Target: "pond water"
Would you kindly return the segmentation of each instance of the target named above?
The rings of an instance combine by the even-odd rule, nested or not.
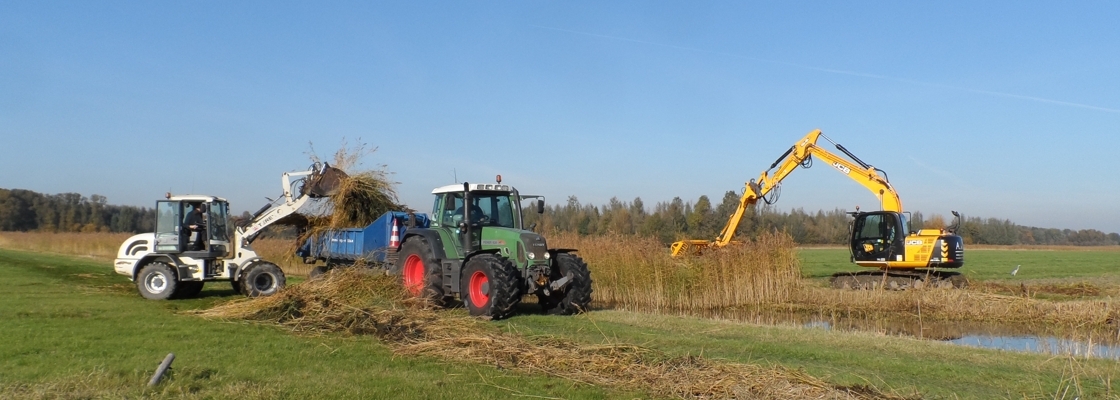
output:
[[[1062,330],[1051,327],[1020,324],[998,324],[967,322],[955,322],[951,323],[922,321],[916,318],[851,317],[847,316],[765,311],[739,312],[731,313],[721,312],[709,316],[770,325],[795,325],[813,329],[874,332],[889,335],[935,340],[962,346],[1079,357],[1120,360],[1120,331],[1114,329],[1109,331]]]
[[[997,349],[1013,351],[1063,355],[1071,355],[1076,357],[1095,358],[1102,358],[1120,360],[1120,346],[1112,344],[1104,344],[1053,337],[1024,336],[1020,337],[1011,336],[969,335],[958,339],[949,340],[950,343],[966,346]]]

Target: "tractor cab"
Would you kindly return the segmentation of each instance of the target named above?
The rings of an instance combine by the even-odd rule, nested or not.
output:
[[[439,217],[439,223],[444,226],[457,227],[466,220],[473,226],[488,226],[521,229],[521,216],[514,200],[517,196],[508,185],[484,185],[478,184],[464,191],[462,186],[454,185],[437,189],[433,193],[438,192],[433,210]]]
[[[431,228],[442,230],[452,239],[446,244],[448,254],[455,254],[460,258],[467,258],[470,254],[478,252],[495,252],[510,259],[520,268],[538,264],[547,265],[549,256],[544,238],[525,228],[521,205],[522,197],[514,187],[501,184],[499,179],[497,184],[455,184],[436,188],[432,192],[435,196],[433,207]],[[530,196],[536,200],[538,211],[543,211],[543,200],[536,196]]]
[[[232,228],[228,222],[229,211],[228,202],[224,199],[211,196],[188,195],[184,196],[168,196],[166,200],[157,201],[156,210],[157,217],[155,233],[155,252],[165,254],[174,254],[198,259],[227,257],[229,253],[230,238],[232,234]]]

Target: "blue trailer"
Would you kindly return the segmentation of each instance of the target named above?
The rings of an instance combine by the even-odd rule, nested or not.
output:
[[[402,240],[409,229],[430,227],[430,219],[426,214],[391,211],[386,213],[365,228],[348,228],[327,230],[311,237],[298,249],[296,254],[304,259],[305,263],[312,264],[323,260],[328,267],[342,265],[351,265],[361,261],[369,265],[381,265],[394,262]],[[326,268],[316,268],[314,272],[324,272]]]

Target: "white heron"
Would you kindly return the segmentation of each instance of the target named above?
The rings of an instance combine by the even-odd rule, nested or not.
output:
[[[1016,276],[1018,271],[1019,271],[1020,265],[1017,265],[1014,270],[1009,273],[1013,276]]]

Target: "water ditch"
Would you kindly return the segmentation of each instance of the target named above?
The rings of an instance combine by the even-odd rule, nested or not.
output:
[[[962,321],[957,322],[923,321],[917,318],[893,316],[878,316],[856,317],[837,315],[773,311],[722,310],[705,316],[768,325],[792,325],[807,328],[851,332],[870,332],[894,336],[903,336],[938,341],[961,346],[1084,358],[1096,358],[1120,360],[1120,330],[1088,330],[1076,327],[1069,328],[1023,324],[988,323]]]

